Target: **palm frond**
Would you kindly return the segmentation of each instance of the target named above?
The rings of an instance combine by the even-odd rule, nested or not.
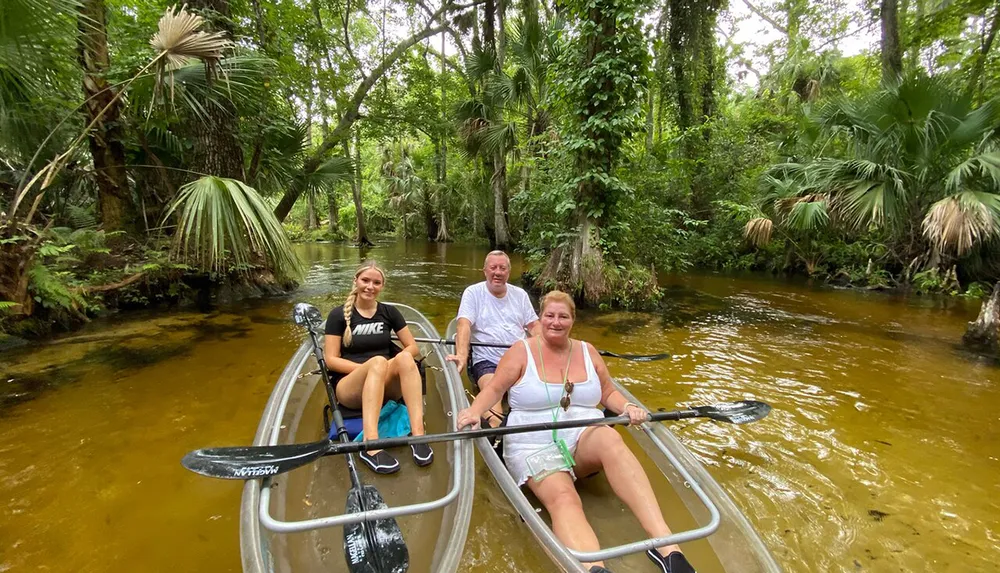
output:
[[[182,8],[171,7],[167,9],[158,24],[158,32],[150,39],[150,44],[157,53],[155,73],[158,87],[164,85],[165,78],[170,85],[173,95],[173,73],[176,69],[184,67],[193,59],[201,60],[211,71],[222,58],[224,52],[233,45],[222,32],[207,32],[201,31],[204,21],[203,17],[191,13]]]
[[[225,111],[231,109],[225,102],[231,102],[239,109],[253,109],[259,107],[265,90],[264,85],[267,74],[272,70],[273,61],[253,55],[242,55],[224,59],[216,64],[221,76],[219,81],[210,81],[201,64],[190,63],[172,72],[173,83],[180,88],[175,92],[186,107],[202,120],[206,119],[208,106]]]
[[[251,265],[262,262],[279,277],[298,279],[302,277],[303,270],[281,225],[266,202],[254,189],[236,180],[210,176],[206,176],[183,186],[165,216],[165,221],[177,211],[179,218],[174,247],[174,255],[189,259],[207,272],[227,272],[231,270],[247,274]]]
[[[1000,196],[992,194],[967,191],[947,197],[935,203],[927,213],[923,221],[923,232],[925,237],[944,251],[953,251],[962,256],[979,243],[1000,234]]]
[[[178,68],[184,66],[192,59],[198,59],[207,62],[216,62],[221,60],[224,51],[232,45],[223,32],[207,32],[201,31],[204,21],[203,17],[175,7],[168,8],[158,23],[158,30],[150,40],[150,44],[157,53],[161,54],[167,68]]]
[[[491,74],[486,83],[486,88],[482,95],[486,108],[493,111],[491,117],[498,116],[503,108],[515,100],[516,87],[512,79],[505,74]]]
[[[760,217],[749,220],[744,228],[744,237],[752,244],[757,247],[761,247],[769,243],[772,235],[773,227],[773,223],[771,219],[764,217]]]
[[[480,135],[482,149],[489,153],[505,152],[511,149],[516,145],[517,137],[517,124],[513,122],[500,123],[490,124],[483,128]]]
[[[71,47],[80,5],[77,0],[4,0],[0,5],[0,111],[15,101],[29,101],[25,97],[38,96],[45,89],[60,81],[56,73],[65,51]]]
[[[328,189],[340,182],[344,181],[348,181],[353,177],[354,173],[353,161],[347,157],[333,157],[321,164],[316,170],[309,174],[306,183],[307,187],[315,189]]]
[[[898,207],[893,200],[893,195],[887,191],[884,184],[867,180],[858,182],[850,188],[839,198],[838,205],[844,213],[844,217],[854,228],[859,229],[868,225],[883,226],[886,222],[886,212],[895,213]]]
[[[822,195],[811,195],[801,198],[792,205],[784,222],[791,228],[800,231],[811,231],[823,227],[829,223],[830,218],[827,207],[828,201],[827,197]]]
[[[978,175],[992,182],[993,189],[1000,190],[1000,149],[979,154],[969,158],[959,164],[949,172],[946,181],[946,186],[949,191],[956,192],[969,185],[971,180]]]
[[[496,71],[498,67],[496,54],[489,50],[478,49],[474,49],[469,55],[466,61],[466,73],[469,78],[474,81],[480,81],[488,77]]]

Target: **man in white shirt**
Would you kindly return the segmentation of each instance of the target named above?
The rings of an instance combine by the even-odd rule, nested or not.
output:
[[[526,292],[518,287],[507,283],[510,273],[510,258],[502,251],[492,251],[486,257],[484,264],[485,281],[467,287],[463,294],[457,317],[456,354],[447,356],[447,360],[455,363],[460,373],[469,363],[470,338],[476,342],[509,346],[524,338],[526,331],[532,335],[538,334],[539,325],[537,315]],[[507,348],[493,348],[476,346],[472,348],[471,366],[469,370],[470,379],[482,389],[493,377],[498,363]],[[491,414],[488,421],[490,426],[497,427],[501,421],[499,417]],[[490,411],[501,412],[501,406],[498,402]]]

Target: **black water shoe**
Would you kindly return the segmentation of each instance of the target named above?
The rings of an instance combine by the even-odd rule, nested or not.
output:
[[[666,556],[662,556],[656,549],[651,549],[646,552],[647,556],[655,563],[659,566],[662,573],[695,573],[695,569],[690,564],[682,553],[678,551],[674,551]]]
[[[601,566],[595,565],[590,568],[589,573],[613,573],[609,570]]]
[[[397,459],[383,450],[375,454],[371,454],[365,451],[361,452],[359,456],[362,461],[373,471],[379,474],[391,474],[399,471],[400,465]]]
[[[433,451],[429,445],[425,444],[411,444],[412,456],[416,465],[422,467],[429,466],[433,461]]]

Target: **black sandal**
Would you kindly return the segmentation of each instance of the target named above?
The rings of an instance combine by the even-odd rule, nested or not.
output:
[[[416,465],[420,467],[425,467],[430,465],[433,461],[433,451],[429,445],[425,444],[411,444],[411,450],[413,459]]]
[[[662,573],[696,573],[693,567],[682,553],[678,551],[674,551],[666,556],[662,556],[656,549],[649,549],[646,553],[649,558],[660,567]]]
[[[362,451],[359,456],[362,461],[374,472],[380,474],[391,474],[399,471],[400,465],[397,459],[383,450],[375,454],[370,454],[366,451]]]

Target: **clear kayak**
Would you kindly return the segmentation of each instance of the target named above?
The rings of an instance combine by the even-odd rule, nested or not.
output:
[[[603,475],[579,480],[577,486],[588,518],[601,542],[602,550],[595,553],[581,553],[568,548],[556,538],[538,501],[515,483],[489,438],[476,439],[476,446],[498,485],[559,572],[587,573],[581,562],[604,560],[611,571],[655,571],[654,566],[643,553],[655,545],[680,543],[688,558],[700,573],[722,572],[735,573],[777,572],[781,569],[746,518],[701,464],[661,422],[638,426],[618,427],[643,466],[655,490],[666,520],[673,533],[668,539],[649,540],[633,516],[614,494]],[[453,320],[448,327],[445,338],[454,341],[457,323]],[[642,405],[632,394],[616,383],[617,387],[630,402]],[[454,364],[447,366],[457,375]]]
[[[389,508],[375,512],[344,514],[350,481],[344,456],[328,456],[290,472],[265,479],[246,481],[241,502],[240,530],[243,570],[247,573],[303,572],[346,572],[343,525],[376,518],[395,516],[409,552],[410,571],[456,572],[461,558],[470,520],[474,488],[474,453],[468,439],[435,445],[435,462],[427,468],[417,468],[410,458],[409,448],[392,451],[402,464],[398,474],[379,476],[359,466],[362,482],[377,487]],[[281,374],[265,407],[253,445],[309,443],[326,437],[323,412],[327,401],[324,383],[318,373],[311,340],[303,342]],[[426,367],[425,424],[427,433],[454,431],[455,412],[466,404],[462,382],[454,367],[444,369],[444,346],[437,344],[420,344]],[[397,305],[414,336],[438,338],[438,332],[422,314],[409,306]]]

